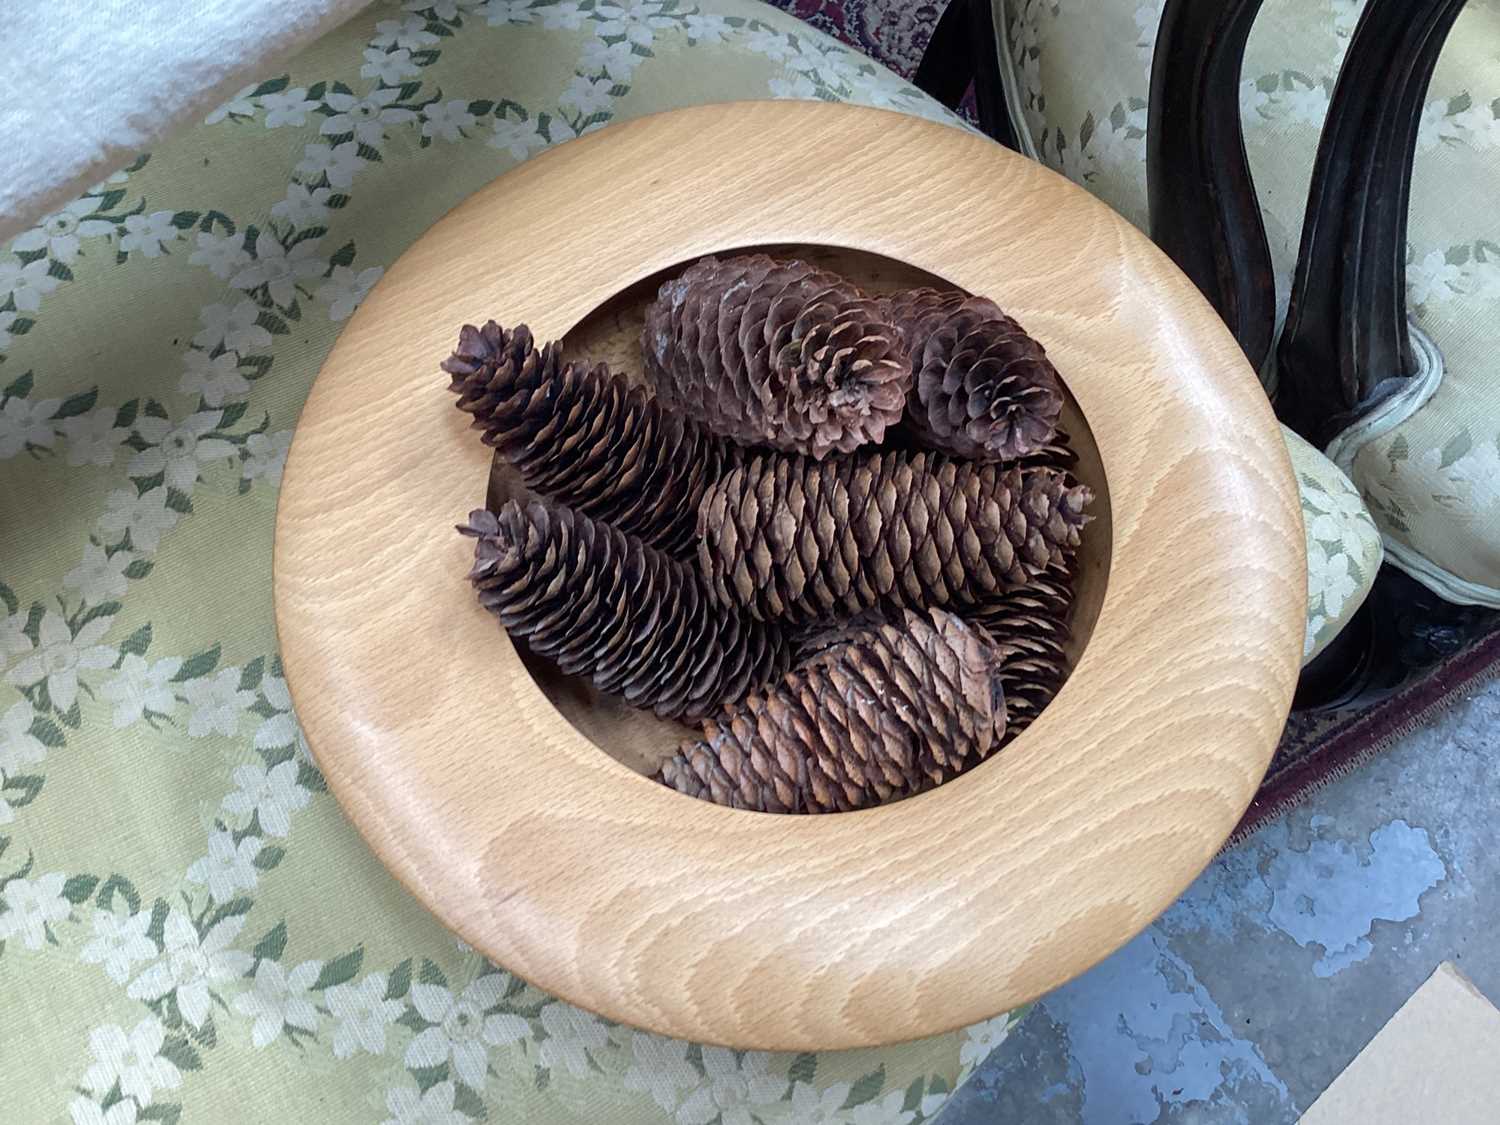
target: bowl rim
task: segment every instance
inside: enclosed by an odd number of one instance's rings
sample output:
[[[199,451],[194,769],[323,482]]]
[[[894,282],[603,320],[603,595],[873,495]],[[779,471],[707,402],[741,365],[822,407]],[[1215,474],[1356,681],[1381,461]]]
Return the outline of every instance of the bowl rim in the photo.
[[[1191,283],[1127,221],[1054,173],[967,131],[887,111],[816,103],[742,101],[642,116],[559,146],[491,182],[427,230],[386,273],[341,334],[310,393],[289,453],[278,505],[272,573],[277,630],[296,713],[333,794],[378,856],[406,887],[477,950],[545,991],[610,1018],[673,1037],[746,1049],[827,1050],[887,1044],[951,1030],[1017,1006],[1074,977],[1129,940],[1177,897],[1222,845],[1253,796],[1289,709],[1303,645],[1306,567],[1296,483],[1270,406],[1235,341]],[[822,817],[775,817],[686,800],[602,753],[558,713],[463,580],[469,552],[451,526],[484,500],[490,454],[467,430],[436,370],[459,324],[506,315],[556,339],[612,294],[673,263],[738,247],[795,242],[842,246],[892,257],[994,298],[1046,344],[1095,433],[1114,509],[1107,589],[1090,641],[1060,695],[1000,757],[930,793],[883,808]]]

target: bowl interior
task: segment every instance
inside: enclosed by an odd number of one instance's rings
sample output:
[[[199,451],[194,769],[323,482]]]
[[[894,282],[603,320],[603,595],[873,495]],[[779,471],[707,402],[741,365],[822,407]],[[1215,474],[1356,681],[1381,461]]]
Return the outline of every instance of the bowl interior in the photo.
[[[529,673],[567,721],[602,751],[637,772],[650,775],[684,738],[695,735],[694,728],[657,717],[597,690],[584,678],[566,675],[518,641],[516,647]],[[1096,622],[1107,585],[1112,533],[1109,494],[1100,457],[1091,429],[1070,393],[1063,408],[1062,423],[1079,458],[1074,473],[1096,493],[1078,557],[1079,574],[1069,650],[1070,666],[1076,665]],[[662,282],[692,263],[690,259],[625,288],[586,314],[563,338],[565,358],[608,362],[612,369],[640,381],[640,337],[645,311]],[[800,258],[840,273],[869,292],[882,293],[920,286],[954,290],[961,287],[894,258],[869,252],[819,244],[781,244],[725,249],[722,254],[762,251],[778,256]],[[530,494],[509,466],[497,453],[491,466],[486,504],[493,508],[511,498]],[[983,294],[1006,307],[1003,291]]]

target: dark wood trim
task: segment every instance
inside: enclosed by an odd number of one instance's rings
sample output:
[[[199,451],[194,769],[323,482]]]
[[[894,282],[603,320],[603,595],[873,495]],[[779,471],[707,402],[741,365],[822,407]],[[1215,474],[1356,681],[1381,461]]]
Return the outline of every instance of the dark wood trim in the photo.
[[[926,47],[913,79],[913,84],[951,110],[958,107],[974,77],[977,55],[970,37],[970,0],[952,0],[941,14]]]
[[[1245,149],[1240,115],[1239,82],[1246,42],[1262,0],[1166,0],[1155,46],[1148,108],[1147,177],[1151,236],[1210,299],[1257,370],[1270,352],[1275,322],[1275,290],[1270,251]]]
[[[1314,168],[1286,325],[1278,349],[1278,411],[1288,424],[1320,448],[1351,421],[1400,388],[1414,370],[1405,299],[1405,249],[1410,188],[1418,128],[1429,82],[1444,41],[1465,0],[1369,0],[1355,31],[1333,93]]]

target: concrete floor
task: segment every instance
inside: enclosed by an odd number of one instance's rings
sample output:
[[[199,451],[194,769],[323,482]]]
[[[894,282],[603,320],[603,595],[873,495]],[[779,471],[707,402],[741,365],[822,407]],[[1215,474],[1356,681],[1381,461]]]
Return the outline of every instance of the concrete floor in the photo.
[[[1500,823],[1495,814],[1500,758],[1500,682],[1496,682],[1261,830],[1215,862],[1154,925],[1094,970],[1041,1001],[945,1110],[939,1125],[1178,1125],[1280,1125],[1294,1122],[1441,961],[1451,960],[1492,1000],[1500,1001]]]

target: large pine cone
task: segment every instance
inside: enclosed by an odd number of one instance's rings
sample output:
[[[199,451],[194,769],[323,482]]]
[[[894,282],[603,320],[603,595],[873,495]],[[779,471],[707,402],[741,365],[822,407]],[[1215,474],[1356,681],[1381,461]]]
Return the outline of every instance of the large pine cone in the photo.
[[[998,652],[985,633],[938,609],[927,614],[904,612],[895,621],[851,630],[848,637],[782,679],[775,687],[753,695],[703,726],[703,740],[686,742],[657,772],[657,780],[685,794],[728,806],[766,812],[809,813],[857,810],[931,789],[985,758],[1000,742],[1006,730],[1006,703],[998,675]]]
[[[1028,726],[1053,699],[1069,672],[1065,647],[1071,635],[1070,621],[1075,592],[1074,572],[1066,566],[1051,566],[1025,586],[1000,595],[964,611],[965,619],[986,628],[1001,654],[999,673],[1008,703],[1007,741]]]
[[[788,667],[787,646],[777,630],[749,620],[717,604],[691,565],[679,562],[635,538],[561,506],[510,501],[497,513],[477,509],[460,532],[478,539],[470,578],[481,600],[513,636],[524,638],[533,651],[556,662],[565,673],[587,675],[600,690],[617,693],[636,706],[652,708],[659,717],[695,720],[774,678]]]
[[[471,414],[483,440],[513,464],[532,489],[679,558],[692,557],[698,507],[705,489],[739,459],[740,448],[661,406],[644,388],[632,388],[603,363],[591,368],[561,362],[558,344],[549,343],[539,350],[525,325],[507,331],[491,320],[481,328],[464,325],[455,352],[440,366],[452,376],[450,389],[458,395],[457,408]]]
[[[1091,492],[1059,470],[1022,470],[952,460],[935,454],[887,452],[840,457],[824,463],[780,454],[756,454],[707,491],[699,513],[699,566],[717,597],[725,604],[745,607],[756,618],[797,623],[850,616],[879,605],[934,606],[972,604],[1018,585],[1075,553]]]
[[[821,458],[834,450],[847,451],[882,440],[886,429],[902,416],[912,373],[898,331],[885,315],[883,302],[867,297],[844,279],[801,261],[776,261],[762,254],[725,259],[705,258],[665,285],[646,313],[642,339],[645,375],[663,402],[712,430],[747,445],[764,445]]]
[[[1052,439],[1063,402],[1061,380],[1041,345],[987,298],[917,288],[890,297],[890,315],[900,329],[914,372],[914,389],[908,403],[906,422],[922,441],[941,451],[980,460],[1015,460],[1037,451]]]

